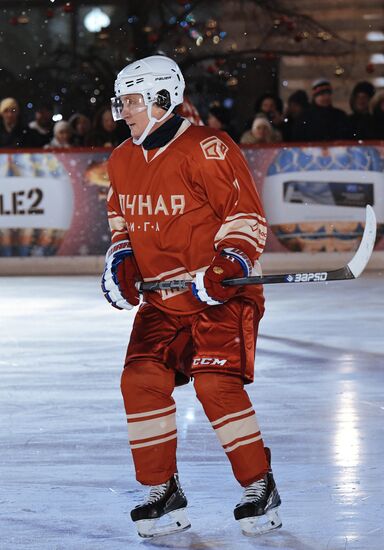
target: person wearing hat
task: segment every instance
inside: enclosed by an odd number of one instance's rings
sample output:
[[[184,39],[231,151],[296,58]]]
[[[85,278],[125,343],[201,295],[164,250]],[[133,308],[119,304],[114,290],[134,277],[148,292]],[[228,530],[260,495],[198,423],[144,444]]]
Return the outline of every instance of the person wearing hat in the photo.
[[[289,96],[287,102],[287,107],[285,113],[284,120],[284,124],[282,127],[283,141],[292,141],[292,129],[295,121],[301,117],[309,106],[310,105],[308,96],[306,92],[302,89],[298,89]]]
[[[369,81],[360,81],[355,86],[352,91],[350,98],[350,105],[352,113],[348,117],[351,127],[353,138],[359,140],[374,139],[373,118],[369,110],[370,102],[375,93],[375,88]]]
[[[350,128],[348,118],[345,112],[337,108],[332,105],[332,87],[330,81],[324,78],[315,81],[312,86],[312,102],[309,107],[295,122],[292,129],[292,141],[330,141],[351,139],[353,137]]]
[[[260,114],[255,117],[251,129],[244,132],[240,139],[240,144],[257,144],[270,143],[274,142],[274,130],[271,124],[267,118],[264,115]]]
[[[0,147],[6,147],[10,148],[19,147],[35,147],[39,146],[35,131],[23,126],[20,119],[20,108],[17,100],[11,97],[3,99],[0,103]]]
[[[56,122],[53,128],[53,137],[51,141],[43,147],[45,148],[67,148],[71,147],[71,142],[72,130],[70,124],[64,120]]]
[[[37,132],[37,137],[39,141],[39,145],[43,147],[45,145],[50,142],[53,136],[53,108],[51,103],[43,101],[37,104],[35,108],[35,118],[28,125],[29,128]]]
[[[273,137],[272,141],[278,142],[283,140],[283,130],[284,126],[283,107],[284,107],[282,99],[274,93],[266,92],[257,98],[254,108],[255,117],[260,116],[266,117],[273,129]],[[253,118],[252,125],[255,120]]]
[[[207,126],[216,130],[221,130],[227,132],[231,136],[234,141],[238,141],[238,136],[231,124],[230,111],[226,108],[216,104],[212,104],[209,109],[207,120]]]

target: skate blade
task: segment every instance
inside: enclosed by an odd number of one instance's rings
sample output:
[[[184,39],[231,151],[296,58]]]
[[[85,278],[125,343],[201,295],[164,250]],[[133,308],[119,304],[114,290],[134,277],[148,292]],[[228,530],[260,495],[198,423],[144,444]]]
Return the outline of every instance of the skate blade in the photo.
[[[160,518],[139,520],[135,522],[139,536],[145,538],[152,538],[177,533],[189,529],[191,525],[186,514],[185,509],[180,509],[168,513]]]
[[[239,520],[242,531],[243,534],[247,536],[254,536],[261,535],[278,528],[282,527],[282,522],[279,516],[278,512],[276,508],[275,508],[268,511],[262,516],[251,517],[247,518],[243,518]]]

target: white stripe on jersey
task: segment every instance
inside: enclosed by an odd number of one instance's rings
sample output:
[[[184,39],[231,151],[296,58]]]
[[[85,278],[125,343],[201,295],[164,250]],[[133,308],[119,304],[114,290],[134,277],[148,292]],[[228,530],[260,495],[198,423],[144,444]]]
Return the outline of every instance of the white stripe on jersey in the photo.
[[[266,240],[265,232],[260,230],[260,226],[252,220],[242,220],[236,220],[231,222],[227,222],[222,225],[216,235],[214,240],[223,240],[227,234],[232,233],[240,233],[245,234],[256,240],[260,245],[264,245]]]
[[[215,246],[217,247],[221,241],[231,238],[244,240],[250,243],[255,248],[257,252],[262,253],[264,245],[265,245],[267,229],[265,225],[265,218],[255,213],[252,214],[240,213],[233,216],[228,216],[215,236]]]
[[[159,274],[154,277],[144,277],[144,281],[148,282],[160,280],[168,281],[181,279],[184,280],[192,280],[193,276],[199,271],[204,271],[210,266],[203,266],[189,272],[186,271],[185,268],[178,268],[165,272]],[[171,277],[168,275],[174,275]]]
[[[256,241],[238,233],[233,233],[235,234],[229,234],[225,236],[225,238],[232,239],[240,240],[244,240],[248,242],[254,247],[256,251],[260,254],[263,252],[264,248],[259,247],[255,242]],[[217,249],[221,241],[215,241],[215,246]]]
[[[266,225],[266,219],[260,215],[256,213],[239,213],[232,216],[227,216],[224,222],[224,223],[240,218],[245,218],[245,219],[249,218],[253,218],[253,217],[260,221],[262,224]]]
[[[159,274],[154,277],[144,277],[144,281],[149,281],[147,282],[158,280],[162,280],[170,275],[174,275],[179,272],[181,277],[181,272],[186,272],[184,267],[180,267],[169,271],[163,272]]]
[[[123,217],[119,216],[114,216],[116,217],[109,217],[108,221],[112,233],[116,231],[123,231],[123,230],[127,231],[125,219]]]

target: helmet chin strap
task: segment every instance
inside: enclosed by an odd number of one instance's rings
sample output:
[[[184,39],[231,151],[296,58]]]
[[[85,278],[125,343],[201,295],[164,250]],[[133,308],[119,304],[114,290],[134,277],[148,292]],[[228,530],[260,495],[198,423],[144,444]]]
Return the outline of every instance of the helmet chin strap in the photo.
[[[148,135],[156,123],[161,122],[166,119],[168,115],[172,112],[174,106],[172,104],[166,112],[160,119],[156,119],[156,118],[152,116],[152,103],[149,103],[147,109],[149,121],[146,127],[140,137],[136,138],[132,138],[133,143],[137,145],[141,145]]]

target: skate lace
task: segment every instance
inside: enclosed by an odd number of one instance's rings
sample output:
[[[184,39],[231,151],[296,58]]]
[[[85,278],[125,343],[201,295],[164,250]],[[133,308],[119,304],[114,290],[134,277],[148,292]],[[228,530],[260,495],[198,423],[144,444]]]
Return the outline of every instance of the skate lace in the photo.
[[[245,488],[243,496],[241,500],[242,503],[247,502],[251,502],[259,500],[263,495],[266,489],[266,483],[264,479],[261,479],[251,484]]]
[[[149,495],[147,500],[147,504],[151,504],[155,502],[161,498],[165,493],[168,487],[168,482],[165,483],[160,485],[154,486],[151,487]]]

